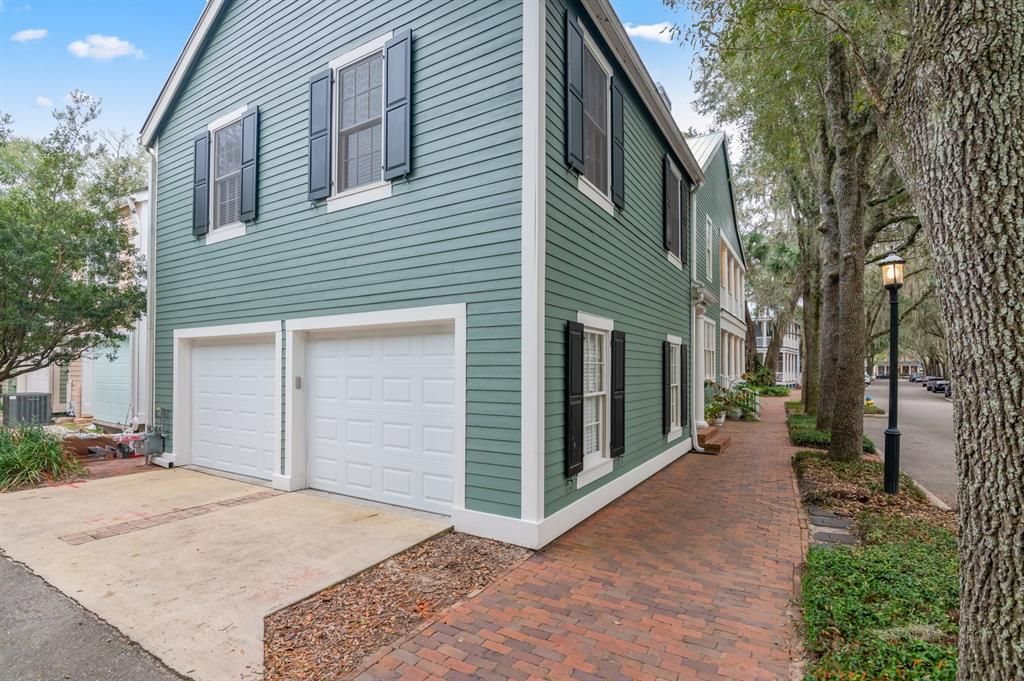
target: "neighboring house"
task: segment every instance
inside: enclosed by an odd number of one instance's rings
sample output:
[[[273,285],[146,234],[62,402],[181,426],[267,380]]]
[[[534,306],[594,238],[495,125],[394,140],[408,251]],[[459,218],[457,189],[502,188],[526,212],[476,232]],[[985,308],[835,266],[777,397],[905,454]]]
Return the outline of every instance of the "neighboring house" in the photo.
[[[149,422],[149,356],[147,318],[144,314],[133,328],[125,330],[126,338],[112,347],[99,348],[84,355],[81,360],[82,383],[81,388],[81,402],[74,405],[80,415],[91,415],[97,423],[114,427],[137,427]],[[134,244],[141,254],[146,254],[149,246],[150,214],[148,189],[132,193],[121,206],[122,219],[131,224],[136,234]]]
[[[801,323],[794,321],[789,323],[788,328],[784,337],[776,361],[776,384],[794,387],[802,381],[802,364]],[[759,315],[753,318],[754,323],[758,357],[761,362],[765,362],[765,355],[773,336],[773,316]]]
[[[154,158],[155,273],[153,303],[155,406],[171,431],[164,462],[262,478],[282,490],[313,488],[451,515],[457,529],[529,546],[540,547],[690,450],[702,381],[691,378],[703,355],[692,351],[692,283],[718,296],[718,244],[708,272],[694,246],[692,193],[704,176],[607,0],[447,4],[390,0],[350,7],[327,1],[284,4],[262,0],[210,0],[141,133]]]
[[[64,366],[52,365],[19,376],[13,379],[13,389],[9,392],[19,392],[46,393],[50,394],[50,406],[52,414],[59,414],[68,411],[69,402],[76,411],[80,405],[81,395],[81,374],[82,366],[80,360],[76,360],[69,365]]]
[[[705,175],[705,181],[696,194],[696,232],[699,276],[714,298],[710,299],[704,315],[705,377],[726,386],[736,383],[744,371],[746,340],[745,301],[745,261],[739,232],[732,177],[725,134],[716,132],[687,140]]]
[[[898,370],[899,377],[908,377],[914,373],[920,373],[924,371],[922,363],[920,359],[906,355],[901,355],[899,359]],[[888,375],[889,371],[888,359],[881,362],[876,362],[874,369],[875,376]]]

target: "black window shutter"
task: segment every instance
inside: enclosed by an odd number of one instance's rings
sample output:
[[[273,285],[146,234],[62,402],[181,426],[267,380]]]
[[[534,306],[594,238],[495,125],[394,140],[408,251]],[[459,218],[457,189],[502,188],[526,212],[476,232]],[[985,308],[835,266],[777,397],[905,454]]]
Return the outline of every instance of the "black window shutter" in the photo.
[[[385,62],[385,98],[384,131],[383,175],[385,180],[408,175],[411,169],[411,31],[407,29],[398,33],[386,43],[384,48]]]
[[[565,368],[566,382],[566,403],[565,426],[566,437],[565,450],[565,476],[574,476],[583,470],[583,343],[584,325],[574,321],[567,321]]]
[[[195,138],[193,144],[193,163],[194,171],[193,175],[192,212],[192,232],[194,237],[201,237],[208,233],[209,225],[209,132],[205,132]]]
[[[680,261],[685,264],[688,263],[691,228],[691,185],[688,180],[684,179],[680,182],[680,205],[681,209],[680,226]]]
[[[613,203],[620,208],[624,207],[624,142],[623,99],[621,90],[617,79],[613,77],[611,91],[611,186]]]
[[[681,346],[680,351],[680,389],[681,397],[680,402],[681,416],[680,423],[686,427],[689,423],[689,401],[688,380],[689,350],[688,346]]]
[[[242,118],[241,171],[240,206],[240,220],[244,222],[255,220],[257,215],[258,155],[258,143],[259,119],[258,107],[251,107]]]
[[[624,431],[625,427],[625,334],[621,331],[613,331],[611,339],[611,411],[610,434],[610,453],[612,457],[617,457],[623,454],[625,449]]]
[[[662,377],[663,381],[662,390],[663,433],[667,435],[671,430],[671,423],[672,419],[671,410],[671,344],[667,341],[663,341],[663,368]]]
[[[673,170],[670,156],[666,154],[663,161],[663,200],[664,249],[676,255],[680,255],[679,246],[679,225],[678,221],[679,199],[679,183]]]
[[[566,146],[566,160],[570,169],[581,174],[584,168],[583,133],[583,48],[583,36],[576,17],[571,12],[567,12],[565,22],[566,33],[565,62],[566,101],[565,116]]]
[[[313,76],[309,83],[309,128],[308,187],[308,199],[312,201],[327,198],[331,190],[331,95],[332,71],[328,69]]]

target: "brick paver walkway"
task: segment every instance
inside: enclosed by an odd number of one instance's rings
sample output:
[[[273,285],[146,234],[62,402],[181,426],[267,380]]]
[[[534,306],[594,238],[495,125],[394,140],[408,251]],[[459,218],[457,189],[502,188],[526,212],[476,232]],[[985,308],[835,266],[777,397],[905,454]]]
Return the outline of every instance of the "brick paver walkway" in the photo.
[[[785,431],[782,399],[764,399],[762,423],[730,423],[725,427],[733,442],[722,456],[687,455],[527,560],[504,578],[450,611],[357,676],[361,679],[686,679],[788,679],[794,634],[791,604],[806,541]]]

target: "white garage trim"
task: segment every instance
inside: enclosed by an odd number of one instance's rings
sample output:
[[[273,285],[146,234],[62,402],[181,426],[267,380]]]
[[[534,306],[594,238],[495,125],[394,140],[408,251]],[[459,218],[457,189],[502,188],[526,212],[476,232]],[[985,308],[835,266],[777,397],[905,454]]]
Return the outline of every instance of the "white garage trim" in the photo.
[[[464,508],[465,502],[466,382],[466,312],[464,303],[286,320],[285,382],[287,393],[285,412],[284,471],[273,478],[273,486],[277,489],[291,491],[307,487],[306,389],[307,332],[369,330],[419,326],[440,323],[452,323],[454,336],[454,424],[455,438],[453,458],[454,495],[453,512]]]
[[[162,460],[177,466],[192,464],[191,442],[192,438],[191,407],[192,391],[191,379],[192,373],[192,350],[197,341],[218,339],[273,338],[275,346],[275,401],[275,413],[276,435],[274,446],[276,460],[280,460],[281,448],[281,392],[282,374],[280,358],[282,351],[282,336],[280,321],[175,329],[173,335],[172,415],[173,419],[172,434],[174,451],[163,455]]]

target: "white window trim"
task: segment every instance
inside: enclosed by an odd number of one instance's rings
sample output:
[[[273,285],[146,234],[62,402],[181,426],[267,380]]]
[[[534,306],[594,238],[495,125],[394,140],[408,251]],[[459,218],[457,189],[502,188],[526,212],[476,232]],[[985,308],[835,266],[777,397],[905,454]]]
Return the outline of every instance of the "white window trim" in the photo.
[[[339,102],[339,89],[337,85],[337,73],[342,68],[378,52],[382,53],[386,44],[393,36],[392,30],[334,58],[328,63],[332,73],[331,104],[331,193],[326,202],[328,213],[392,197],[392,184],[390,180],[384,180],[342,191],[338,191],[338,144],[340,107]],[[382,124],[385,112],[385,87],[382,81],[382,104],[381,108]],[[383,147],[385,143],[382,126],[381,144],[382,142],[381,156],[383,160]],[[382,77],[386,79],[386,66]]]
[[[675,427],[670,429],[670,432],[665,436],[665,440],[668,444],[682,437],[684,430],[682,425],[682,421],[679,409],[676,409],[674,414],[670,415],[673,421],[678,421]],[[666,340],[670,345],[675,347],[678,354],[678,359],[681,367],[682,357],[682,338],[671,334],[666,336]],[[679,391],[679,399],[682,400],[684,393],[685,387],[680,376]]]
[[[239,221],[216,227],[213,226],[215,213],[214,198],[214,186],[215,182],[214,169],[215,133],[219,130],[241,119],[248,110],[248,105],[244,105],[210,122],[207,127],[210,138],[210,147],[208,155],[208,229],[204,239],[204,245],[211,245],[234,238],[244,236],[246,232],[246,223]]]
[[[706,258],[705,265],[705,275],[709,282],[713,280],[713,237],[714,231],[713,226],[713,222],[709,214],[705,214],[705,238],[706,242],[705,247]]]
[[[666,248],[665,252],[670,262],[674,264],[682,271],[682,263],[681,256],[685,249],[683,249],[682,240],[684,236],[684,221],[683,186],[682,173],[672,160],[669,158],[669,166],[674,178],[676,182],[676,186],[679,196],[678,213],[678,241],[681,255],[677,256]]]
[[[582,171],[578,177],[578,189],[611,216],[615,216],[615,207],[611,197],[612,174],[612,161],[611,156],[612,148],[611,103],[611,82],[613,74],[612,66],[605,58],[600,48],[590,35],[583,23],[582,19],[577,19],[578,24],[584,40],[584,50],[590,50],[598,64],[605,73],[607,90],[606,105],[606,128],[608,136],[606,165],[607,171],[607,188],[602,189],[585,177]]]
[[[585,326],[584,331],[599,332],[605,334],[605,344],[604,353],[605,361],[603,381],[606,397],[604,406],[602,442],[604,446],[601,452],[584,456],[583,469],[576,477],[576,489],[581,489],[610,473],[614,467],[614,460],[610,455],[610,440],[611,394],[611,333],[614,329],[614,320],[581,312],[577,313],[577,321]]]

